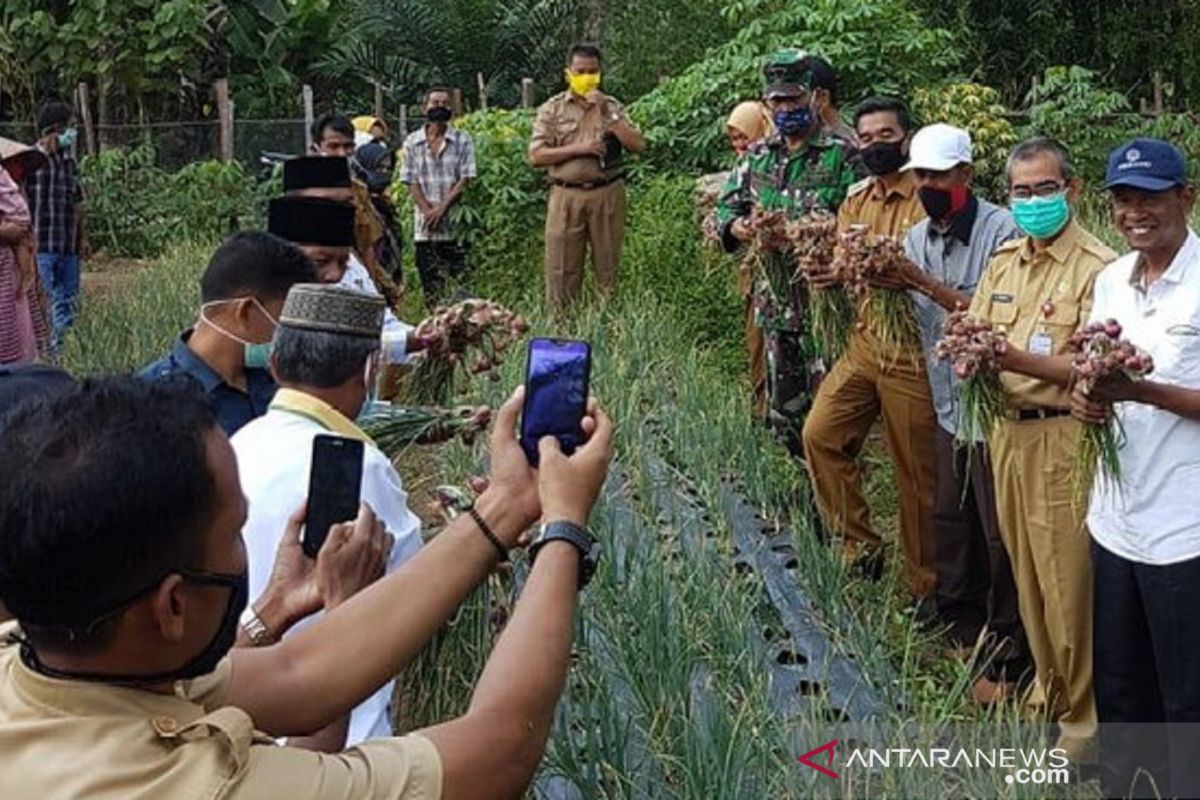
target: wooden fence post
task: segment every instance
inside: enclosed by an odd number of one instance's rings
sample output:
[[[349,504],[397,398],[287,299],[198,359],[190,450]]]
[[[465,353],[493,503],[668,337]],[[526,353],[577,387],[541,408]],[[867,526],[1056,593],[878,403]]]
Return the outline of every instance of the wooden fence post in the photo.
[[[86,152],[90,155],[95,155],[97,151],[97,145],[96,134],[92,119],[88,86],[86,82],[80,82],[77,91],[80,118],[84,131],[84,141]]]
[[[463,95],[462,89],[456,86],[451,93],[451,103],[455,118],[463,115],[464,110]]]
[[[314,123],[314,111],[313,90],[311,85],[305,84],[302,89],[302,96],[304,119],[304,138],[305,142],[304,153],[306,156],[312,149],[313,140],[312,133],[312,127]]]
[[[373,81],[374,97],[374,117],[381,120],[384,118],[383,88],[379,80]]]
[[[408,105],[402,102],[399,107],[398,114],[398,123],[399,137],[401,140],[407,136],[408,118]]]
[[[534,104],[534,80],[531,78],[522,78],[521,85],[521,104],[522,108],[532,108]]]
[[[219,151],[221,161],[227,163],[233,160],[234,147],[233,136],[233,104],[229,95],[228,79],[222,78],[216,81],[214,85],[219,119]]]
[[[1156,70],[1153,74],[1153,111],[1156,116],[1162,115],[1164,111],[1164,101],[1163,78],[1161,70]]]

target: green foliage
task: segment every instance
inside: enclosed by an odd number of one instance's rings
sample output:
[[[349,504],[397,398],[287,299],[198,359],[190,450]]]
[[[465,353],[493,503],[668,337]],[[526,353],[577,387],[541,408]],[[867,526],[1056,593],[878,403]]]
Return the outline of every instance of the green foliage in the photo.
[[[1041,81],[1031,89],[1026,98],[1029,111],[1028,125],[1022,130],[1023,137],[1034,135],[1050,136],[1064,143],[1071,150],[1077,171],[1089,184],[1096,184],[1103,178],[1108,152],[1121,142],[1135,135],[1141,126],[1141,120],[1132,114],[1128,101],[1123,94],[1096,86],[1096,73],[1078,66],[1055,66],[1047,69]]]
[[[192,163],[175,173],[167,173],[156,166],[154,150],[145,144],[129,150],[109,149],[82,160],[82,178],[89,204],[89,239],[92,246],[113,256],[148,257],[159,255],[172,243],[183,240],[216,238],[237,227],[239,218],[253,206],[254,182],[237,162],[226,164],[213,161]]]
[[[942,122],[966,129],[972,136],[973,158],[977,177],[974,184],[978,191],[998,202],[1007,194],[1004,170],[1008,154],[1018,138],[1013,125],[1005,116],[1010,112],[999,101],[999,94],[993,88],[971,83],[952,83],[917,90],[913,98],[913,111],[921,125]]]
[[[905,95],[917,87],[943,78],[957,66],[959,58],[948,31],[929,26],[901,0],[869,0],[852,4],[834,0],[771,2],[750,0],[730,6],[733,19],[745,20],[737,35],[633,104],[631,112],[648,137],[655,162],[680,169],[700,171],[712,168],[728,160],[723,124],[726,113],[739,101],[762,94],[761,64],[765,55],[778,48],[799,45],[830,60],[840,74],[839,101],[847,109],[867,94],[885,91]]]

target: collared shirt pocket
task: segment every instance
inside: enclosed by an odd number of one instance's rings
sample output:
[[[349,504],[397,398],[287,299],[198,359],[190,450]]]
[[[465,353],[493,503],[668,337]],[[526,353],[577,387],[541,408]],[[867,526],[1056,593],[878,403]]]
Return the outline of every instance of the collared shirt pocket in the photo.
[[[1200,321],[1192,320],[1166,326],[1161,348],[1157,348],[1153,355],[1155,359],[1155,374],[1167,382],[1193,388],[1200,387],[1200,325]]]
[[[993,294],[989,302],[987,319],[994,326],[1010,333],[1015,325],[1018,315],[1018,309],[1017,305],[1010,295],[1001,295]]]
[[[1041,334],[1049,336],[1052,344],[1052,354],[1058,354],[1066,351],[1070,338],[1080,326],[1081,307],[1078,303],[1061,301],[1050,303],[1050,313],[1046,314],[1044,309],[1039,310],[1040,319],[1038,324],[1034,326],[1034,335]]]

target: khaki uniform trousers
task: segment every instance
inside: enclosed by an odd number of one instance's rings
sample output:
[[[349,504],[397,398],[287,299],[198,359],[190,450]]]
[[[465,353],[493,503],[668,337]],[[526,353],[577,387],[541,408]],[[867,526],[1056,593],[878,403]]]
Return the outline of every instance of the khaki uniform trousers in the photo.
[[[1084,525],[1084,504],[1075,500],[1069,468],[1081,430],[1080,423],[1067,416],[1041,420],[1001,421],[991,439],[997,509],[1003,541],[1009,554],[1017,589],[1020,614],[1046,706],[1062,732],[1059,743],[1072,758],[1089,760],[1096,742],[1097,713],[1093,690],[1092,651],[1092,579],[1089,536]]]
[[[554,186],[550,190],[545,230],[546,289],[548,305],[554,309],[562,309],[578,300],[582,283],[585,254],[589,244],[598,286],[602,295],[609,296],[615,291],[626,216],[626,195],[623,181],[616,182],[594,189],[582,189]]]
[[[933,539],[933,501],[937,488],[935,436],[937,425],[927,374],[919,351],[900,357],[885,368],[873,340],[862,330],[853,331],[846,351],[821,384],[803,431],[804,448],[818,504],[830,532],[845,537],[848,548],[876,549],[882,541],[872,527],[862,488],[863,474],[857,460],[875,418],[882,416],[887,444],[895,466],[900,512],[899,537],[907,582],[914,597],[925,597],[935,586],[935,551]]]
[[[753,276],[748,265],[740,264],[738,270],[738,290],[744,301],[744,332],[749,368],[749,375],[752,393],[752,414],[757,418],[764,418],[766,414],[767,395],[766,386],[766,360],[765,339],[762,329],[757,325],[753,288]]]

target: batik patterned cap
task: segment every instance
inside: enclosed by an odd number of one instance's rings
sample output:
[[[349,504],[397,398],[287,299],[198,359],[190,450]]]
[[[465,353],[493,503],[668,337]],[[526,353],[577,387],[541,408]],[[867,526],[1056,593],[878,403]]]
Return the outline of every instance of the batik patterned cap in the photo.
[[[380,339],[383,325],[385,301],[379,296],[332,284],[296,284],[289,291],[279,321],[281,325],[295,329],[318,331],[371,339]]]

